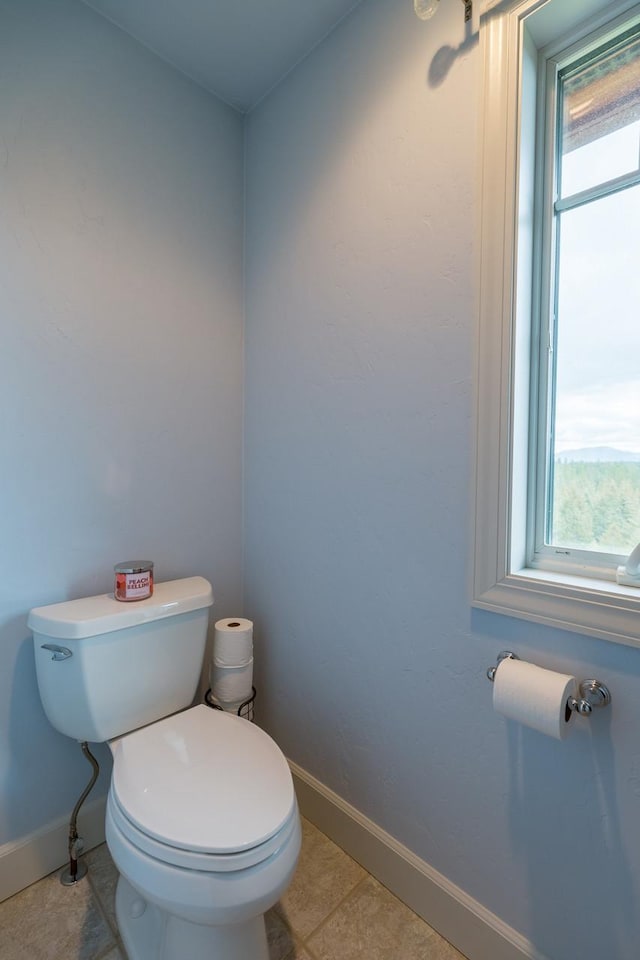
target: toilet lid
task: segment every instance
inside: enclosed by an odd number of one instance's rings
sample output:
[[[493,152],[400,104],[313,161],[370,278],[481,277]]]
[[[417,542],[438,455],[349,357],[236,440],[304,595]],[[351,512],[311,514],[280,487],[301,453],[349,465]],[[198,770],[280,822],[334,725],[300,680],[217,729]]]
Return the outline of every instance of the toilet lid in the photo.
[[[119,738],[111,743],[114,760],[112,787],[118,802],[127,816],[140,830],[164,843],[183,849],[211,853],[228,853],[245,850],[264,842],[279,830],[290,815],[294,802],[294,789],[288,764],[275,742],[261,729],[248,721],[202,704]]]

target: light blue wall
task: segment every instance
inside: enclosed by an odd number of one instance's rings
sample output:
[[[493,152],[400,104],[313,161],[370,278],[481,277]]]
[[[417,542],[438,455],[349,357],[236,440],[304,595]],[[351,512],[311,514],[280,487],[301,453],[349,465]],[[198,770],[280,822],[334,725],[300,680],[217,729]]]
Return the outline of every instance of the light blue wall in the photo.
[[[476,111],[481,66],[473,36],[456,57],[449,54],[465,37],[460,3],[447,2],[427,25],[396,0],[368,0],[248,118],[246,297],[246,614],[255,618],[260,715],[289,755],[536,944],[552,960],[586,952],[618,960],[637,960],[640,869],[640,659],[636,651],[470,610],[467,586],[471,545],[475,307]],[[242,120],[72,0],[0,0],[0,390],[2,406],[0,649],[0,842],[15,839],[69,811],[88,773],[77,747],[51,731],[39,706],[25,620],[30,606],[110,588],[112,562],[140,552],[155,559],[161,578],[202,572],[214,583],[217,613],[240,612],[240,556]],[[560,744],[494,716],[485,668],[508,646],[538,663],[607,681],[615,699],[609,714],[576,723],[573,737]],[[145,403],[143,430],[126,412]]]
[[[534,943],[551,960],[582,954],[636,960],[640,931],[640,658],[639,651],[470,610],[468,586],[472,536],[476,305],[477,126],[480,65],[476,35],[465,35],[461,3],[443,3],[430,23],[416,21],[409,2],[366,0],[247,120],[245,501],[245,615],[255,618],[261,716],[287,754]],[[559,743],[495,716],[485,670],[506,646],[543,665],[584,676],[595,675],[610,685],[615,701],[609,714],[576,721],[572,738]]]
[[[90,772],[76,745],[50,729],[39,703],[26,618],[30,606],[111,590],[113,563],[134,556],[154,559],[158,580],[201,573],[214,583],[218,612],[237,612],[240,599],[240,513],[242,333],[242,119],[86,7],[72,0],[1,0],[0,9],[0,395],[2,418],[0,509],[0,846],[69,813]]]

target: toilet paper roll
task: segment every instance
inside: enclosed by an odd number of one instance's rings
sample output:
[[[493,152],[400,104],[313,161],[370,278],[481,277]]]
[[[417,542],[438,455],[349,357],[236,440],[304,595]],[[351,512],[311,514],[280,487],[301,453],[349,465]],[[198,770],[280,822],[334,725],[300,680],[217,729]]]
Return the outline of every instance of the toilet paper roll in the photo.
[[[214,662],[222,666],[240,666],[248,664],[253,656],[253,624],[251,620],[240,618],[228,618],[216,622],[214,630],[213,651]]]
[[[567,707],[568,697],[576,695],[577,685],[575,677],[559,673],[517,659],[504,659],[497,667],[494,683],[493,700],[494,709],[500,714],[557,739],[566,737],[573,712]]]
[[[210,684],[213,697],[224,706],[225,703],[233,704],[241,702],[251,697],[252,693],[253,673],[253,658],[248,663],[241,666],[225,666],[212,662],[210,670]]]

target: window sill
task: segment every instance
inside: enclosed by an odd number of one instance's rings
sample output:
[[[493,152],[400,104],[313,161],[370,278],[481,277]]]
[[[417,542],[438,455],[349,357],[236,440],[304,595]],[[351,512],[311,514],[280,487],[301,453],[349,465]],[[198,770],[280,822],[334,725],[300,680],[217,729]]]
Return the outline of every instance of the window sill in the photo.
[[[631,646],[640,646],[640,590],[607,581],[531,569],[524,569],[508,575],[474,598],[472,606]]]

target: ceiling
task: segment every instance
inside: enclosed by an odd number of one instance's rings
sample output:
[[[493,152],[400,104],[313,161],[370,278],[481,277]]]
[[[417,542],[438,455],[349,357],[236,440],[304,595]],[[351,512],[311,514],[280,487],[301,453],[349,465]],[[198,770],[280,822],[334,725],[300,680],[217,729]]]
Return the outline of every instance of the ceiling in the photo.
[[[204,87],[241,111],[248,111],[351,10],[360,0],[83,0],[90,6]]]

